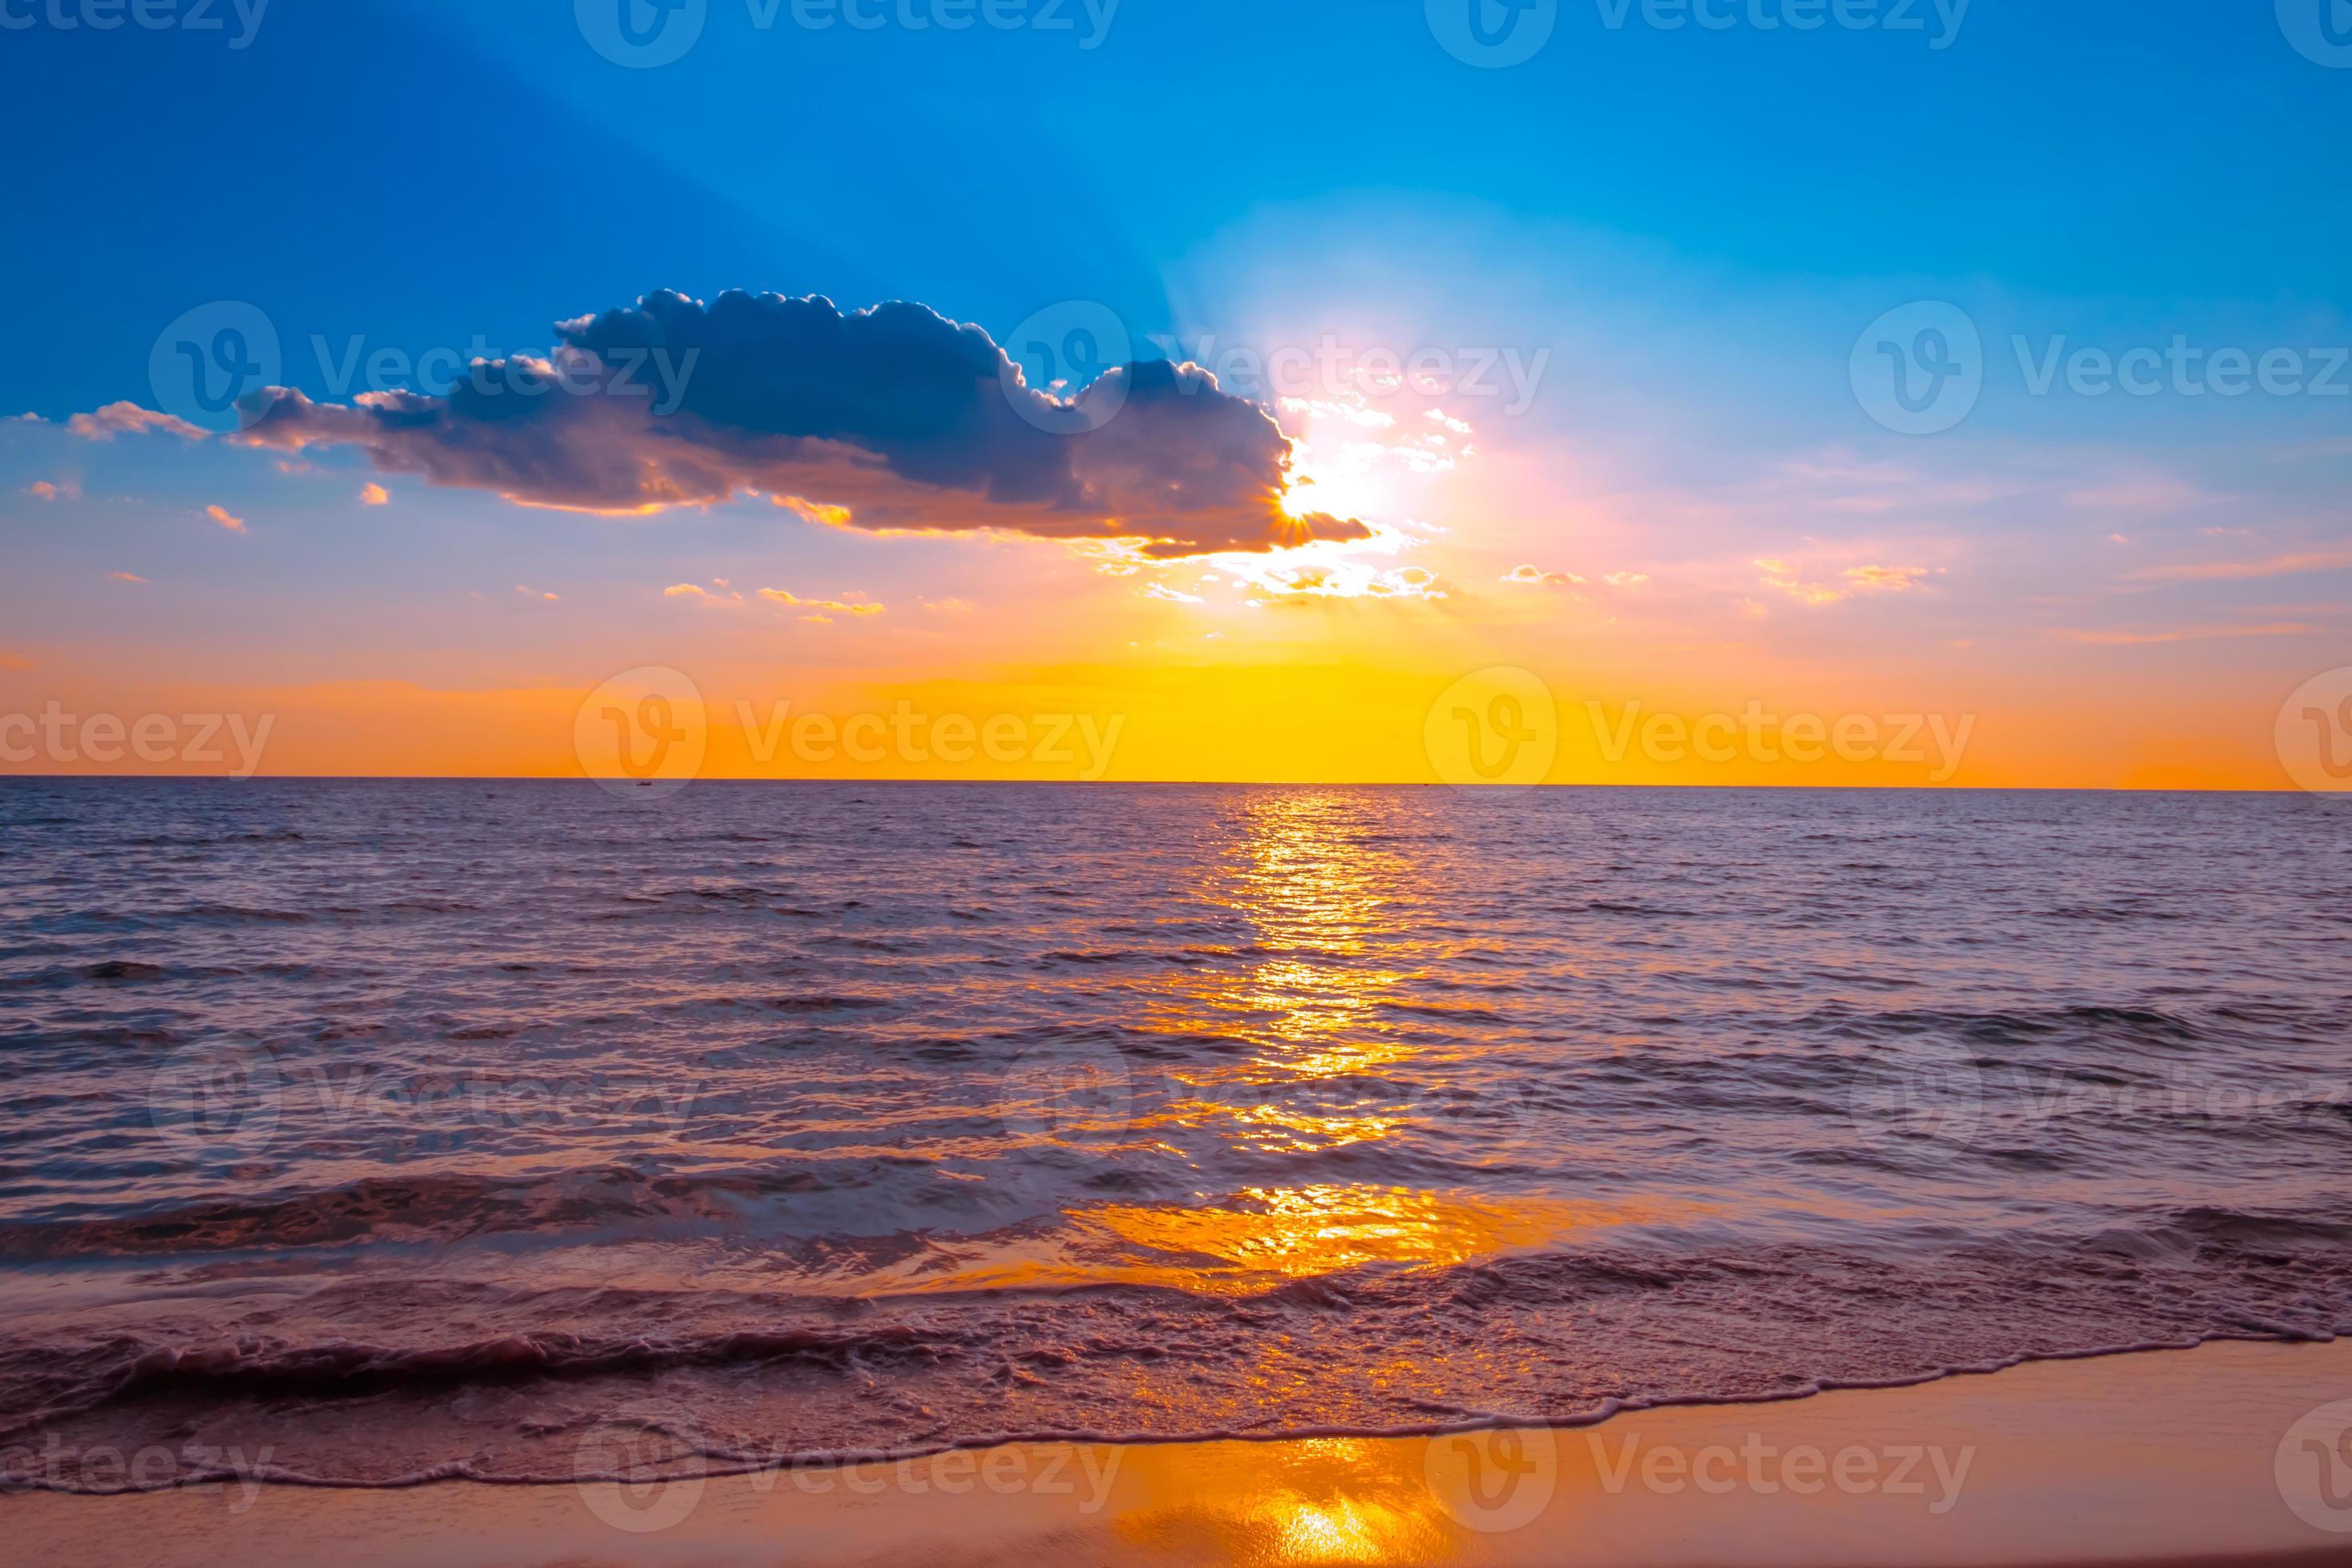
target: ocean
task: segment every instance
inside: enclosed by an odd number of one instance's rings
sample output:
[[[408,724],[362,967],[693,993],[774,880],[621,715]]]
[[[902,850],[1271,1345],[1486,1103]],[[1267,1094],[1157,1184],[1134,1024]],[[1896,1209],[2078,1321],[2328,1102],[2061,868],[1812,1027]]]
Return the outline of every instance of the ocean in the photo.
[[[168,1481],[202,1479],[226,1453],[260,1475],[339,1483],[572,1479],[588,1435],[621,1424],[661,1437],[671,1458],[725,1468],[1042,1437],[1417,1432],[1693,1400],[1765,1400],[2134,1347],[2352,1331],[2352,814],[2308,795],[718,784],[634,798],[562,782],[48,780],[0,779],[0,1479],[108,1491],[134,1479],[45,1468],[44,1453],[169,1449]]]

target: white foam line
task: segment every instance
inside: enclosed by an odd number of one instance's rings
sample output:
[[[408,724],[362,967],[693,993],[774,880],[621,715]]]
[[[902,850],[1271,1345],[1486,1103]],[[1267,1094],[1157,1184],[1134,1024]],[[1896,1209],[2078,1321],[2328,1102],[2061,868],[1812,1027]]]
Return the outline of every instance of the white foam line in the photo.
[[[1589,1410],[1542,1418],[1504,1415],[1473,1415],[1461,1421],[1387,1426],[1307,1426],[1266,1431],[1249,1427],[1162,1433],[1075,1429],[985,1434],[895,1448],[803,1450],[788,1455],[749,1455],[740,1450],[695,1447],[696,1458],[725,1461],[720,1466],[646,1475],[599,1471],[560,1476],[481,1472],[462,1459],[390,1478],[339,1479],[267,1465],[200,1472],[155,1487],[87,1487],[0,1473],[0,1488],[110,1497],[234,1481],[354,1490],[394,1490],[452,1481],[494,1486],[545,1487],[602,1483],[634,1484],[684,1478],[717,1479],[797,1469],[846,1468],[866,1464],[907,1462],[950,1453],[1020,1445],[1174,1446],[1224,1442],[1265,1443],[1314,1440],[1410,1438],[1513,1428],[1583,1429],[1622,1415],[1668,1408],[1706,1408],[1794,1403],[1827,1393],[1882,1391],[1921,1386],[1954,1377],[1990,1375],[2022,1365],[2191,1350],[2214,1342],[2326,1343],[2352,1334],[2352,1321],[2328,1332],[2282,1330],[2277,1332],[2221,1331],[2174,1341],[2143,1341],[2081,1350],[2031,1352],[1885,1379],[1817,1379],[1777,1392],[1748,1395],[1684,1394],[1607,1399]]]

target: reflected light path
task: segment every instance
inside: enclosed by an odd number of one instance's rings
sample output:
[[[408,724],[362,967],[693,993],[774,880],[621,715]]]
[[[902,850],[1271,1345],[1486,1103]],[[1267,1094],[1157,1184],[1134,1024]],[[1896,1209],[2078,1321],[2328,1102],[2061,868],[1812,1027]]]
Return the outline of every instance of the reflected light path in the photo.
[[[1141,1030],[1173,1037],[1236,1038],[1250,1047],[1246,1059],[1228,1066],[1189,1066],[1173,1075],[1178,1087],[1195,1092],[1171,1104],[1163,1115],[1176,1129],[1216,1131],[1239,1147],[1269,1152],[1306,1152],[1388,1138],[1404,1116],[1391,1075],[1421,1049],[1397,1033],[1383,1009],[1433,950],[1391,912],[1414,875],[1408,860],[1383,845],[1362,796],[1282,792],[1249,797],[1243,805],[1242,832],[1228,857],[1229,877],[1209,896],[1248,925],[1253,939],[1230,952],[1252,960],[1240,969],[1215,963],[1171,971],[1146,998]],[[1319,1087],[1311,1106],[1291,1092],[1303,1084]]]

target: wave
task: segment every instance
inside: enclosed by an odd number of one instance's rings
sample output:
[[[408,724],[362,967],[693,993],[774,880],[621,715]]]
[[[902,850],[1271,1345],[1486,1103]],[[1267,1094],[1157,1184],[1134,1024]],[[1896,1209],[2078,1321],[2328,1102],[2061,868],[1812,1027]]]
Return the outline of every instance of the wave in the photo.
[[[0,1340],[0,1436],[58,1431],[77,1441],[131,1445],[197,1423],[264,1437],[309,1479],[378,1486],[463,1461],[462,1431],[491,1420],[514,1455],[547,1450],[581,1420],[653,1398],[733,1435],[712,1453],[927,1452],[1020,1437],[1127,1440],[1427,1431],[1431,1411],[1477,1412],[1485,1424],[1573,1424],[1629,1407],[1794,1398],[1826,1389],[1889,1386],[2018,1363],[2223,1339],[2325,1340],[2352,1330],[2352,1230],[2340,1220],[2189,1207],[2153,1231],[1972,1246],[1933,1257],[1829,1247],[1694,1249],[1617,1247],[1517,1255],[1449,1268],[1364,1267],[1227,1295],[1147,1283],[963,1289],[937,1295],[835,1300],[756,1289],[525,1289],[329,1273],[304,1293],[273,1275],[236,1311],[223,1312],[224,1279],[197,1304],[162,1302],[138,1330],[84,1334],[56,1325]]]

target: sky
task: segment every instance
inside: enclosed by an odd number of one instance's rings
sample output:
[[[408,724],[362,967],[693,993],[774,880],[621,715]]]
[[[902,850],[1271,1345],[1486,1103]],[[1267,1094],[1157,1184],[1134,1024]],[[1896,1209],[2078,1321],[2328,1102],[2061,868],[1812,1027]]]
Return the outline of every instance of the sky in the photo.
[[[2216,5],[2095,0],[0,0],[14,242],[0,250],[11,319],[0,396],[0,771],[1381,782],[2342,789],[2352,775],[2352,217],[2340,167],[2352,117],[2352,5],[2331,0]]]

